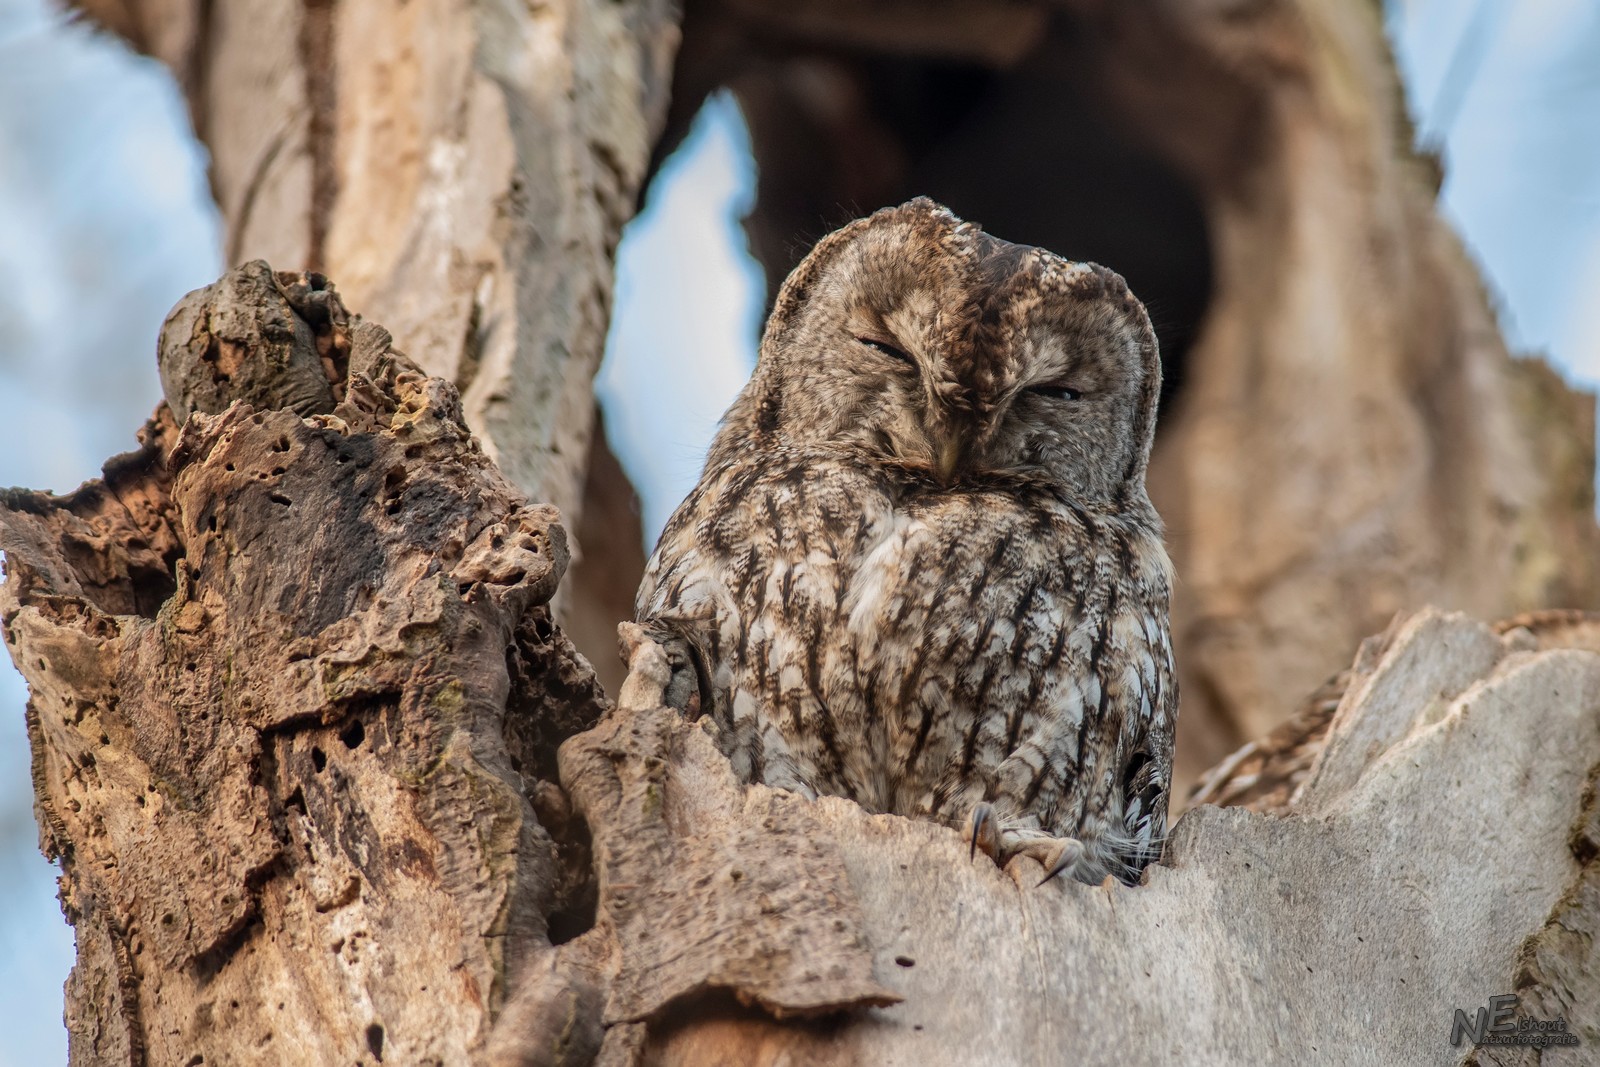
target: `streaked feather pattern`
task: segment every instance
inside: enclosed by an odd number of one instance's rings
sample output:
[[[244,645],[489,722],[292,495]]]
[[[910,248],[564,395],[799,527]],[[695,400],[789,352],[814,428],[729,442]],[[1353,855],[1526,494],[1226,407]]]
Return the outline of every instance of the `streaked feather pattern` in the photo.
[[[960,824],[978,802],[989,801],[1013,834],[1079,839],[1085,847],[1073,876],[1133,878],[1158,853],[1164,832],[1177,697],[1167,617],[1171,570],[1143,483],[1161,373],[1145,312],[1114,273],[994,239],[924,200],[865,219],[825,239],[787,281],[768,326],[757,372],[725,419],[700,482],[666,527],[638,594],[638,616],[689,637],[712,688],[701,706],[714,720],[719,742],[741,776],[810,795],[845,795],[869,809]]]

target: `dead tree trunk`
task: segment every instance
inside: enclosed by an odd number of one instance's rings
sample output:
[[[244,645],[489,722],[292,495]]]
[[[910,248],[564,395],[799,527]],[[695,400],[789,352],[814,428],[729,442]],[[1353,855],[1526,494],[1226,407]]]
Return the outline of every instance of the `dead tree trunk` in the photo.
[[[858,210],[928,193],[1004,237],[1111,264],[1155,310],[1169,383],[1150,481],[1180,575],[1173,620],[1184,699],[1178,759],[1185,781],[1266,729],[1396,611],[1430,602],[1488,617],[1542,607],[1600,607],[1600,534],[1593,519],[1594,405],[1539,362],[1508,357],[1474,269],[1433,206],[1438,162],[1416,156],[1376,2],[1124,3],[1119,0],[684,0],[681,38],[666,0],[523,7],[462,1],[329,0],[301,5],[80,0],[83,7],[171,65],[188,89],[198,133],[209,145],[233,263],[260,256],[281,267],[314,267],[336,278],[348,299],[414,349],[425,368],[461,386],[469,421],[516,485],[559,507],[576,535],[585,501],[610,515],[627,491],[603,447],[590,453],[591,381],[604,332],[610,251],[655,154],[675,145],[708,91],[730,86],[747,116],[761,176],[750,241],[775,287],[809,242]],[[606,546],[602,564],[579,563],[562,609],[589,656],[613,682],[608,624],[628,615],[642,557]]]
[[[10,490],[0,512],[8,574],[0,598],[6,644],[31,686],[29,724],[44,845],[63,865],[63,899],[80,941],[66,1008],[75,1063],[332,1062],[615,1064],[1269,1062],[1311,1047],[1349,1063],[1459,1062],[1447,1036],[1451,1014],[1514,991],[1523,1010],[1600,1043],[1600,896],[1600,621],[1574,612],[1528,618],[1498,629],[1429,611],[1392,626],[1295,727],[1218,772],[1208,795],[1249,807],[1198,807],[1181,821],[1162,861],[1139,887],[1037,884],[1043,871],[1023,858],[1001,873],[941,827],[739,783],[705,731],[675,710],[693,666],[624,626],[630,673],[613,709],[547,612],[568,557],[555,509],[527,502],[474,443],[452,385],[419,372],[378,326],[350,319],[319,277],[276,275],[254,262],[186,300],[169,320],[162,347],[169,403],[146,428],[142,450],[108,464],[106,478],[64,498]]]
[[[584,926],[593,907],[585,842],[553,840],[563,822],[553,745],[594,722],[606,705],[591,673],[553,626],[546,608],[568,560],[555,509],[526,503],[467,432],[457,391],[390,350],[386,332],[370,324],[351,331],[337,299],[313,280],[279,279],[255,262],[181,304],[167,327],[162,370],[178,412],[196,411],[179,431],[166,407],[144,430],[142,450],[109,463],[105,479],[61,500],[15,490],[4,498],[5,640],[30,684],[29,725],[44,849],[63,863],[63,903],[78,932],[79,959],[66,993],[74,1063],[326,1062],[357,1057],[394,1062],[462,1062],[480,1048],[514,971],[536,964],[551,928]]]
[[[1600,640],[1586,615],[1545,615],[1497,628],[1430,611],[1399,620],[1282,729],[1219,767],[1186,818],[1142,887],[1035,887],[1028,860],[995,872],[943,828],[739,785],[702,732],[672,711],[681,663],[629,631],[629,677],[612,708],[549,611],[569,558],[560,519],[578,513],[612,246],[644,175],[676,35],[665,3],[320,0],[300,5],[102,0],[84,5],[179,71],[212,154],[233,257],[324,267],[372,322],[352,322],[322,279],[249,264],[179,307],[161,345],[168,404],[104,478],[65,498],[12,490],[0,502],[3,637],[26,679],[42,842],[63,864],[63,902],[80,940],[66,1001],[74,1062],[928,1063],[1185,1062],[1461,1063],[1450,1016],[1514,991],[1528,1016],[1565,1019],[1590,1050],[1600,1044]],[[709,87],[731,83],[749,113],[765,190],[751,230],[772,271],[817,203],[874,203],[925,190],[990,223],[956,194],[976,169],[1013,173],[980,141],[929,137],[920,85],[934,56],[991,79],[967,117],[1025,154],[1087,127],[1015,110],[1058,94],[1136,147],[1125,184],[1180,179],[1203,220],[1201,317],[1167,345],[1178,377],[1151,474],[1183,577],[1178,619],[1189,768],[1268,727],[1395,610],[1433,601],[1492,617],[1529,606],[1596,603],[1592,415],[1545,367],[1508,359],[1466,259],[1432,211],[1371,5],[1062,2],[697,0],[688,5],[668,138]],[[1148,267],[1181,305],[1194,258]],[[1068,215],[1084,199],[1070,183],[1021,200]],[[1134,246],[1177,247],[1182,219]],[[395,353],[387,324],[434,378]]]

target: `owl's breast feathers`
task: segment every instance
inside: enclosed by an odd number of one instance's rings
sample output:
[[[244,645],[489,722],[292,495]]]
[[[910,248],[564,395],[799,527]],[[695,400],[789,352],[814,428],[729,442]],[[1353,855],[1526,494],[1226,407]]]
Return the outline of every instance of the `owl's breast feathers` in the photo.
[[[847,795],[871,810],[957,821],[979,799],[1049,833],[1158,838],[1163,827],[1176,699],[1167,617],[1171,573],[1154,513],[1094,514],[1027,483],[939,488],[905,471],[853,464],[831,455],[779,452],[711,469],[671,520],[649,565],[637,601],[638,618],[671,626],[695,644],[712,687],[709,705],[724,750],[744,777],[806,793]]]

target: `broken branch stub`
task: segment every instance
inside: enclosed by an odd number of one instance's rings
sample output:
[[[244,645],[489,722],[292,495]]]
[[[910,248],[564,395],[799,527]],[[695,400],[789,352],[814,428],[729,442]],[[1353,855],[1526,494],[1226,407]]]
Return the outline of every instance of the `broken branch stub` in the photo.
[[[216,416],[236,400],[260,409],[287,409],[303,416],[331,413],[342,389],[348,345],[348,315],[330,284],[320,274],[275,274],[265,262],[257,259],[227,273],[218,282],[187,295],[171,310],[163,327],[158,362],[166,403],[180,425],[193,410]]]
[[[785,791],[742,786],[706,731],[682,718],[666,701],[674,671],[665,650],[634,624],[622,625],[622,639],[630,670],[615,713],[561,747],[562,780],[594,836],[599,872],[599,927],[616,940],[621,962],[611,986],[608,1024],[661,1019],[693,997],[722,990],[781,1019],[896,1003],[900,998],[873,978],[873,958],[848,874],[808,801]]]
[[[173,407],[196,409],[179,431],[163,410],[146,429],[143,450],[108,464],[106,478],[65,497],[11,490],[0,501],[0,538],[9,571],[0,596],[5,642],[31,688],[29,719],[43,848],[62,862],[63,907],[78,929],[79,959],[66,991],[70,1042],[75,1062],[226,1062],[245,1046],[271,1061],[379,1056],[398,1062],[459,1062],[481,1048],[513,973],[548,953],[548,917],[582,909],[588,852],[541,826],[531,799],[554,792],[554,745],[597,719],[607,705],[587,666],[550,622],[546,606],[568,561],[555,509],[525,502],[467,432],[454,387],[419,373],[376,326],[351,322],[321,279],[276,275],[256,262],[186,299],[170,320],[161,353]]]

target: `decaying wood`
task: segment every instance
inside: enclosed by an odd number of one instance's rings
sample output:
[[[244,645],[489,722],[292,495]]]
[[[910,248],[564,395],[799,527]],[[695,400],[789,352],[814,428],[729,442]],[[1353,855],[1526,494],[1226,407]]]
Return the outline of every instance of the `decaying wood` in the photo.
[[[69,497],[9,490],[0,500],[0,626],[32,693],[28,714],[42,845],[59,860],[80,954],[66,993],[75,1063],[378,1062],[535,1064],[1464,1062],[1447,1040],[1452,1013],[1516,991],[1527,1014],[1566,1017],[1592,1057],[1600,1026],[1600,619],[1540,612],[1491,628],[1456,614],[1402,614],[1283,726],[1207,775],[1192,809],[1141,887],[1046,885],[1026,858],[999,872],[942,828],[739,784],[686,708],[683,663],[635,630],[625,635],[631,673],[612,706],[550,611],[569,561],[563,526],[596,499],[590,384],[605,327],[610,253],[642,182],[673,77],[669,147],[708,90],[730,84],[744,104],[761,173],[751,243],[773,276],[841,211],[930,192],[1006,236],[1075,248],[1072,224],[1113,218],[1122,249],[1103,256],[1147,296],[1200,317],[1166,336],[1173,390],[1150,474],[1181,574],[1175,623],[1185,691],[1180,756],[1190,773],[1280,722],[1283,710],[1397,612],[1430,601],[1488,618],[1539,606],[1600,604],[1600,536],[1593,521],[1593,405],[1541,364],[1508,357],[1470,263],[1432,207],[1433,164],[1413,156],[1375,4],[1068,0],[689,0],[676,70],[674,8],[664,0],[566,0],[538,6],[462,0],[79,0],[81,6],[177,71],[210,154],[232,261],[324,269],[415,352],[426,376],[318,277],[246,264],[175,310],[160,352],[167,397],[135,451]],[[577,597],[617,619],[638,562],[611,553]],[[1107,197],[1108,187],[1158,190],[1147,203]]]
[[[326,314],[331,293],[252,263],[184,303],[169,322],[162,357],[195,413],[179,432],[164,409],[146,430],[144,448],[109,465],[106,478],[64,498],[10,490],[0,520],[8,575],[0,600],[7,646],[31,686],[30,724],[43,848],[63,862],[63,901],[81,946],[67,1008],[75,1063],[327,1062],[330,1057],[459,1063],[482,1044],[513,972],[539,965],[549,927],[583,905],[588,856],[581,840],[554,840],[535,812],[552,804],[555,744],[594,722],[607,705],[590,672],[550,622],[547,606],[568,559],[555,509],[525,502],[468,433],[454,387],[419,372],[376,326]],[[321,384],[345,397],[320,414],[234,403],[210,415],[196,399],[226,378],[262,399],[269,374],[317,364],[318,347],[349,351],[349,378]],[[569,878],[563,853],[582,855],[582,878]]]
[[[459,385],[469,422],[509,477],[528,493],[577,515],[593,413],[591,382],[602,352],[611,284],[610,254],[633,211],[665,102],[678,35],[668,0],[568,0],[535,6],[453,0],[217,4],[206,0],[86,0],[78,5],[172,67],[187,93],[196,132],[208,148],[230,265],[261,258],[280,265],[326,271],[355,305],[408,340],[424,368]]]
[[[635,208],[665,110],[678,34],[673,0],[564,0],[535,4],[489,0],[225,0],[75,0],[76,6],[171,67],[186,93],[195,130],[209,151],[211,186],[221,212],[228,265],[256,260],[333,275],[354,305],[404,338],[423,368],[458,385],[467,422],[506,475],[531,497],[557,506],[575,535],[588,492],[595,421],[592,382],[602,354],[609,316],[613,251]],[[616,620],[628,614],[638,573],[625,557],[612,565],[625,576],[614,583],[600,564],[579,570],[561,600],[590,603]],[[584,648],[596,662],[614,660],[614,640]],[[615,536],[642,540],[636,515]]]
[[[641,529],[641,504],[627,475],[607,445],[603,419],[597,418],[597,428],[591,439],[584,501],[578,519],[577,537],[584,552],[576,554],[564,584],[570,588],[560,614],[561,623],[575,645],[587,655],[607,692],[615,692],[623,681],[624,665],[615,652],[617,622],[633,617],[633,600],[647,559]]]
[[[471,439],[453,386],[420,373],[379,326],[347,314],[328,282],[250,264],[184,302],[170,320],[161,351],[196,410],[180,429],[164,407],[145,429],[143,447],[67,498],[12,489],[0,501],[3,638],[31,688],[29,719],[43,846],[63,864],[63,901],[80,939],[66,1006],[74,1063],[360,1062],[540,1064],[1231,1063],[1325,1057],[1340,1063],[1461,1063],[1447,1036],[1453,1012],[1516,991],[1527,1013],[1564,1016],[1589,1049],[1600,1046],[1600,617],[1562,611],[1515,618],[1498,628],[1430,610],[1395,622],[1347,672],[1325,724],[1291,752],[1294,785],[1266,811],[1198,806],[1178,821],[1162,861],[1138,887],[1051,882],[1025,857],[1001,872],[947,828],[738,782],[688,700],[691,664],[636,626],[622,628],[630,674],[611,705],[547,611],[568,559],[554,509],[527,502]],[[305,412],[235,400],[209,415],[193,399],[227,383],[290,400],[262,383],[315,360],[325,369],[332,410]],[[1246,797],[1240,774],[1287,777],[1262,750],[1212,779],[1216,796]]]
[[[671,671],[666,652],[631,624],[623,625],[631,670],[619,699],[627,709],[562,747],[562,779],[596,840],[602,925],[615,939],[621,961],[607,1010],[607,1022],[638,1022],[660,1017],[675,1001],[719,989],[781,1017],[826,1013],[844,1006],[894,1003],[900,998],[871,979],[871,956],[844,866],[808,802],[777,790],[744,790],[706,732],[688,724],[665,702]]]
[[[1586,1048],[1548,1062],[1580,1062],[1600,1041],[1594,994],[1600,959],[1588,932],[1596,926],[1595,780],[1600,762],[1600,647],[1536,651],[1463,616],[1427,612],[1398,624],[1356,699],[1343,703],[1331,729],[1328,774],[1314,777],[1283,816],[1205,806],[1186,813],[1145,885],[1035,887],[1042,870],[1024,859],[1004,873],[970,859],[956,834],[928,824],[866,815],[848,802],[827,798],[814,806],[851,877],[883,982],[905,1000],[832,1027],[808,1030],[737,1010],[650,1029],[647,1063],[1265,1063],[1310,1060],[1353,1064],[1460,1063],[1467,1050],[1447,1041],[1453,1009],[1482,1006],[1491,994],[1523,993],[1523,1012],[1565,1017]],[[1335,744],[1378,737],[1352,774],[1333,774]],[[1445,696],[1418,696],[1417,677],[1442,682]]]

